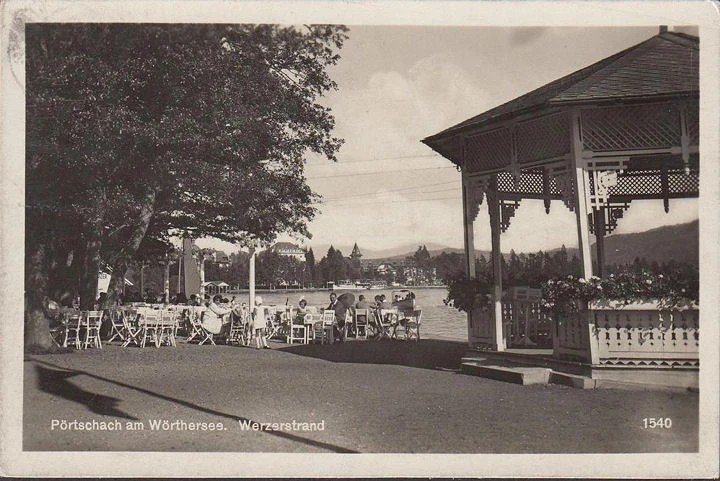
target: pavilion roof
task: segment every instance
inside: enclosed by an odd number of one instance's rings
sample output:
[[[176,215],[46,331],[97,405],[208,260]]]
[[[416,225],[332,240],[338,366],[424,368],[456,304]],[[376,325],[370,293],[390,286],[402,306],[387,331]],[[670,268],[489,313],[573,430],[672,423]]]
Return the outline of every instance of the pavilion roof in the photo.
[[[637,101],[699,95],[699,38],[676,32],[663,32],[643,42],[543,86],[517,98],[424,139],[423,142],[441,154],[452,159],[457,153],[448,151],[449,146],[444,141],[457,134],[469,130],[483,129],[492,125],[533,111],[570,104],[585,103],[589,104],[618,101]]]

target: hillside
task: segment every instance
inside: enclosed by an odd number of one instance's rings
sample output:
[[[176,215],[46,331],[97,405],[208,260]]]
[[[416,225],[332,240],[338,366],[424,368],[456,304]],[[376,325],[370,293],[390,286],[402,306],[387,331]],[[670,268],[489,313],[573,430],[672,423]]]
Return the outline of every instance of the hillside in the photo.
[[[689,223],[662,227],[639,233],[613,235],[605,238],[605,245],[606,263],[616,263],[621,264],[632,263],[636,257],[645,257],[649,262],[656,261],[660,264],[670,259],[698,266],[699,250],[699,221]]]
[[[661,263],[671,259],[681,262],[698,265],[699,233],[699,224],[697,220],[689,223],[662,227],[639,233],[619,234],[606,237],[605,244],[606,263],[612,264],[616,263],[623,264],[632,263],[636,257],[644,258],[651,262],[655,261]],[[397,261],[413,255],[418,246],[404,246],[384,251],[375,251],[360,249],[364,253],[363,260],[375,263]],[[434,244],[426,244],[430,255],[434,257],[442,253],[464,253],[463,249],[441,246]],[[484,255],[488,260],[490,256],[490,251],[476,250],[476,256]],[[577,248],[568,247],[567,252],[570,257],[577,254]],[[595,244],[592,248],[593,258],[595,254]],[[554,253],[559,247],[551,250],[550,254]],[[510,252],[503,252],[504,257]]]

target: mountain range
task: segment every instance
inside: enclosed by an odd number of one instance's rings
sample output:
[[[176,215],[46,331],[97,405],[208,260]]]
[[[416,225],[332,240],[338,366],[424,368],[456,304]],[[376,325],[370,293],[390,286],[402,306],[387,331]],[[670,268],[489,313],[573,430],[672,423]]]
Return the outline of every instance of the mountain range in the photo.
[[[605,238],[606,264],[621,264],[632,263],[636,257],[644,258],[650,262],[656,261],[661,263],[671,259],[681,262],[698,265],[699,233],[699,222],[697,220],[687,223],[661,227],[638,233],[620,234],[610,235]],[[358,246],[363,256],[362,260],[385,261],[393,261],[403,259],[414,254],[419,245],[425,245],[432,258],[442,253],[463,253],[464,249],[451,247],[435,243],[425,243],[419,242],[414,244],[408,244],[388,249],[373,250]],[[329,245],[312,246],[317,261],[326,255]],[[352,252],[353,246],[341,246],[333,246],[347,256]],[[483,255],[489,259],[490,251],[476,250],[476,256]],[[577,248],[566,248],[570,258],[578,252]],[[550,255],[562,247],[549,250]],[[593,258],[595,255],[595,245],[592,244]],[[509,251],[503,251],[503,255],[509,255]]]

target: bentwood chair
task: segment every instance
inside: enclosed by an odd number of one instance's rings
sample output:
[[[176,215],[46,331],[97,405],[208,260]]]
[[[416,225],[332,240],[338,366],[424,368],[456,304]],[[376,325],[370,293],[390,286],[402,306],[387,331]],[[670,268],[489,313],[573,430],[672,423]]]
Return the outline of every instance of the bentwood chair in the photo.
[[[391,339],[393,338],[394,332],[397,325],[398,313],[397,309],[378,309],[376,312],[376,320],[379,330],[379,335],[376,340],[380,340],[384,338]]]
[[[84,348],[88,348],[92,346],[98,348],[102,349],[102,344],[100,336],[100,333],[104,311],[84,311],[85,323],[85,333]]]
[[[144,348],[148,340],[154,343],[156,347],[159,347],[160,343],[161,315],[159,310],[151,308],[139,308],[138,311],[139,317],[139,321],[141,328],[141,336],[140,334],[141,341],[140,346]]]
[[[304,317],[308,315],[312,317],[309,313],[299,318],[296,310],[291,310],[290,314],[290,318],[288,322],[288,330],[286,342],[290,344],[298,340],[305,344],[307,338],[306,333],[306,326]]]
[[[368,322],[370,314],[369,309],[356,309],[354,316],[355,338],[358,339],[367,339],[367,330]]]
[[[201,310],[199,317],[196,321],[198,323],[193,326],[195,330],[194,333],[197,332],[199,341],[197,345],[202,345],[206,342],[208,342],[212,345],[216,345],[216,344],[213,338],[213,334],[206,329],[203,324],[203,319],[207,310]]]
[[[113,341],[117,338],[122,342],[124,342],[126,338],[125,327],[123,320],[123,313],[121,309],[115,308],[109,310],[110,326],[110,336],[107,342],[109,343]]]
[[[131,308],[125,308],[121,310],[123,326],[124,326],[125,340],[121,346],[126,347],[131,343],[135,344],[136,346],[140,346],[141,341],[139,337],[142,331],[142,329],[138,322],[138,312],[136,308],[129,307]]]
[[[176,346],[176,341],[175,336],[177,328],[177,321],[178,311],[174,309],[165,309],[160,311],[160,322],[158,328],[158,338],[160,345],[165,344]]]
[[[84,318],[80,311],[66,314],[66,326],[64,339],[62,345],[65,347],[73,346],[77,349],[83,349],[83,342],[81,338],[81,334],[84,329]]]
[[[248,313],[247,309],[243,309],[240,313],[233,311],[230,315],[230,328],[226,342],[228,344],[234,344],[245,345],[249,344]]]
[[[313,324],[313,342],[328,343],[333,343],[333,329],[335,322],[335,312],[331,310],[325,310],[322,314],[320,320]]]
[[[405,340],[413,340],[420,341],[420,329],[422,314],[422,309],[414,309],[416,310],[406,312],[403,317],[396,326],[392,337],[396,339],[403,333]]]

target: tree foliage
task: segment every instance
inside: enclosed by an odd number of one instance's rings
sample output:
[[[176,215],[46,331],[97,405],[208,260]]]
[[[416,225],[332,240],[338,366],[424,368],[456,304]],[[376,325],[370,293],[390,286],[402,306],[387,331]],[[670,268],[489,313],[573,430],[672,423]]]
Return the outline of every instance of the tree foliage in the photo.
[[[316,214],[312,204],[315,196],[305,182],[303,157],[308,152],[319,153],[332,160],[342,141],[332,136],[334,121],[331,111],[317,103],[318,97],[335,87],[326,69],[337,62],[347,30],[341,26],[89,24],[28,24],[26,34],[27,107],[26,224],[27,252],[37,254],[27,265],[29,303],[37,311],[46,299],[64,289],[78,289],[84,307],[93,300],[99,263],[113,265],[114,281],[120,278],[134,258],[147,256],[174,235],[209,236],[236,243],[249,238],[271,241],[280,232],[289,231],[307,234],[306,223]],[[31,343],[47,344],[48,340],[32,336]]]

